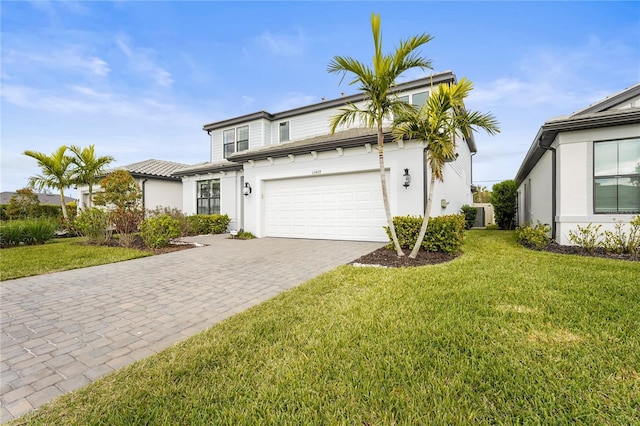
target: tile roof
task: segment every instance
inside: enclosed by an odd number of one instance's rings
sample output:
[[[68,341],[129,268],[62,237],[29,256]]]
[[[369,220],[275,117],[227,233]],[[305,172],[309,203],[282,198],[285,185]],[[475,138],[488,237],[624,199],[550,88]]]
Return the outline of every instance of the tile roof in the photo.
[[[242,165],[238,163],[233,162],[226,160],[222,161],[214,162],[206,162],[193,165],[186,166],[182,168],[175,170],[172,175],[175,177],[180,176],[190,175],[194,175],[202,173],[212,173],[225,170],[242,170]]]
[[[118,169],[123,169],[128,171],[133,175],[156,176],[154,177],[177,179],[171,174],[176,170],[187,167],[187,164],[180,163],[162,160],[149,159],[143,161],[115,168]]]
[[[45,205],[60,205],[60,198],[59,194],[55,194],[35,193],[38,197],[40,204]],[[11,192],[5,191],[0,194],[0,204],[8,204],[12,196],[16,194],[16,192]],[[75,199],[71,197],[65,196],[65,203],[73,202]]]

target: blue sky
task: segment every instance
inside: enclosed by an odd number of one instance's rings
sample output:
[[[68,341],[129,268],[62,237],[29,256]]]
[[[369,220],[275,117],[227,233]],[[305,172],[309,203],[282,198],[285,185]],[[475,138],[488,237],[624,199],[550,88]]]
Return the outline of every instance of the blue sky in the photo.
[[[490,187],[496,181],[513,178],[539,127],[548,119],[573,112],[640,81],[640,2],[231,2],[109,1],[101,2],[3,1],[1,5],[1,190],[10,191],[26,186],[29,177],[40,172],[34,160],[21,154],[28,149],[51,153],[60,145],[95,145],[98,154],[115,156],[117,166],[153,158],[193,164],[209,160],[209,141],[203,124],[262,110],[276,112],[348,94],[356,90],[325,70],[334,55],[348,55],[369,63],[372,52],[370,13],[381,13],[384,47],[390,51],[400,39],[425,32],[435,37],[420,52],[433,61],[435,72],[449,70],[474,82],[475,88],[466,105],[471,109],[495,114],[503,132],[494,138],[479,133],[476,138],[479,151],[474,158],[474,183]],[[415,71],[405,75],[404,80],[420,77],[428,72]]]

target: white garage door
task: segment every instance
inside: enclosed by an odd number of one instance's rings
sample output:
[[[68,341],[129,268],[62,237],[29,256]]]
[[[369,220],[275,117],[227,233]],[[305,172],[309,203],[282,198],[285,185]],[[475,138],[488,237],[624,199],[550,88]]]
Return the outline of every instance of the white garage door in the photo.
[[[384,228],[386,221],[382,199],[379,172],[363,172],[336,175],[325,175],[269,181],[265,184],[264,200],[265,214],[265,230],[267,236],[278,237],[367,241],[388,241]]]

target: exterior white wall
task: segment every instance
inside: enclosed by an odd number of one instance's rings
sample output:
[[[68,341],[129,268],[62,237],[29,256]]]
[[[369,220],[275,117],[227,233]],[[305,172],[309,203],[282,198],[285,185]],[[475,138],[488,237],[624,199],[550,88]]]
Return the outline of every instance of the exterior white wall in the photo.
[[[266,160],[256,161],[252,166],[245,162],[244,179],[252,186],[252,194],[246,197],[244,207],[245,229],[260,237],[264,236],[264,208],[263,203],[265,182],[277,179],[326,175],[330,174],[341,175],[348,181],[349,173],[380,170],[376,147],[372,145],[370,151],[363,147],[344,149],[341,154],[336,150],[324,152],[318,152],[316,158],[309,154],[298,155],[293,158],[274,158],[272,163]],[[418,142],[408,141],[401,148],[396,144],[385,144],[385,166],[389,174],[388,184],[391,212],[392,216],[405,215],[422,215],[424,211],[424,145]],[[431,216],[459,213],[462,204],[472,204],[472,196],[469,187],[468,167],[462,167],[462,173],[455,172],[448,164],[445,168],[445,183],[438,182],[434,191],[434,203]],[[402,186],[405,167],[409,169],[412,180],[408,189]],[[444,197],[449,202],[445,208],[441,208],[440,201]]]
[[[528,218],[530,223],[535,224],[538,222],[545,224],[551,225],[553,220],[552,213],[552,152],[546,151],[536,166],[518,188],[518,210],[517,215],[518,223],[522,224],[526,223]],[[530,191],[530,203],[525,202],[526,190]]]
[[[595,214],[593,198],[593,142],[640,137],[640,125],[626,125],[613,127],[559,133],[553,145],[557,151],[557,182],[556,239],[559,244],[570,245],[569,231],[577,231],[577,226],[585,226],[590,223],[602,225],[601,231],[614,229],[616,221],[628,223],[635,215],[613,214]],[[524,182],[532,181],[532,197],[532,220],[551,224],[551,183],[550,152],[547,152],[525,179],[519,190],[519,207],[523,205]],[[535,189],[546,184],[548,195],[544,191]]]
[[[154,179],[148,179],[144,184],[144,206],[146,210],[152,210],[159,207],[162,208],[166,207],[169,208],[183,210],[182,187],[182,183],[179,181],[173,181]],[[142,188],[142,179],[136,179]]]

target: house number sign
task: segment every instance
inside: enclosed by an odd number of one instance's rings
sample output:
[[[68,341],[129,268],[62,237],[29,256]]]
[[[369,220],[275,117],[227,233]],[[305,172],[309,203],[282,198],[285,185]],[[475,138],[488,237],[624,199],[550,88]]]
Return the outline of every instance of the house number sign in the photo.
[[[319,169],[315,169],[317,170],[312,170],[311,174],[313,175],[317,175],[322,173],[323,172]]]

